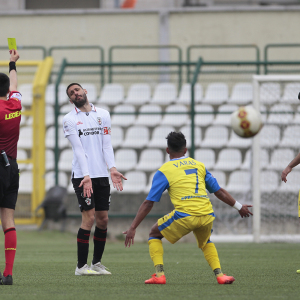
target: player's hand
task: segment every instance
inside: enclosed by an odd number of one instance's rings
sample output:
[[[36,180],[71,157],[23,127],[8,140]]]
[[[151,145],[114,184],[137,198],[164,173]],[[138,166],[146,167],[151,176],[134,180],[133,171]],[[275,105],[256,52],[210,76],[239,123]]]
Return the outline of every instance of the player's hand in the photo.
[[[18,50],[11,49],[13,50],[9,50],[10,54],[10,61],[15,62],[19,59],[19,55],[17,51]]]
[[[245,217],[251,217],[249,216],[254,214],[250,211],[249,211],[248,207],[252,207],[252,205],[250,205],[244,204],[243,206],[242,204],[242,207],[239,211],[239,213],[242,218]]]
[[[127,231],[123,232],[123,234],[126,234],[125,243],[125,247],[129,247],[134,244],[134,236],[135,238],[136,229],[134,229],[130,227]]]
[[[288,174],[292,171],[292,168],[288,166],[282,171],[281,177],[282,181],[286,182],[285,183],[287,182],[287,178],[286,178]]]
[[[90,198],[92,193],[93,193],[92,184],[91,178],[89,176],[85,176],[81,182],[79,186],[79,187],[83,186],[83,196],[86,197]]]
[[[115,188],[120,191],[122,191],[123,190],[122,179],[127,180],[127,179],[124,175],[117,171],[118,170],[114,167],[110,169],[110,173],[112,182],[114,187]]]

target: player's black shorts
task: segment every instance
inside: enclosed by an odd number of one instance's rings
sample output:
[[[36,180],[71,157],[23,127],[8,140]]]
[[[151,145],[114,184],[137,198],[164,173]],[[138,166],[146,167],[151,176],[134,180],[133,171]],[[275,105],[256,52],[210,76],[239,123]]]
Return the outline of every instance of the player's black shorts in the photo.
[[[5,208],[15,209],[16,204],[18,195],[19,183],[19,172],[18,165],[16,161],[17,160],[9,160],[10,166],[5,167],[2,158],[0,158],[0,207]]]
[[[78,201],[81,212],[90,210],[95,208],[95,211],[108,211],[110,203],[110,188],[109,181],[108,177],[102,177],[98,178],[91,178],[92,182],[93,193],[90,198],[86,197],[83,197],[83,187],[78,187],[83,179],[84,178],[72,178],[73,187],[77,196]]]

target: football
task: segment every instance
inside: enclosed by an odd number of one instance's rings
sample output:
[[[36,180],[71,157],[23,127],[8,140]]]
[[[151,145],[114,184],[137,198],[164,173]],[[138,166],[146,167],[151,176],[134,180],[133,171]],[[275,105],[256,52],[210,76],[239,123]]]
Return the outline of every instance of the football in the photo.
[[[246,106],[244,107],[240,107],[239,109],[232,113],[231,118],[231,126],[235,133],[239,136],[245,138],[253,137],[254,136],[259,132],[263,125],[261,116],[260,112],[259,112],[251,106]]]

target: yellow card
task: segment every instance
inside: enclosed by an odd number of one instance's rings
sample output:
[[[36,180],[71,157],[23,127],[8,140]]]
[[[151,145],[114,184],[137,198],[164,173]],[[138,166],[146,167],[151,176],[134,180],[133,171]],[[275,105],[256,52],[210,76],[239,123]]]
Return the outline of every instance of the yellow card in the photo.
[[[13,50],[11,49],[17,50],[17,48],[16,39],[14,38],[8,38],[8,44],[9,50]]]

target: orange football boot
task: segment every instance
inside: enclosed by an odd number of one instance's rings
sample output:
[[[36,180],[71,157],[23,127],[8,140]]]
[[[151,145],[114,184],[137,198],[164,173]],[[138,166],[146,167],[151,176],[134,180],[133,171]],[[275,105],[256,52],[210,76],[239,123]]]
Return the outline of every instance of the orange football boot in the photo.
[[[217,277],[217,280],[219,284],[232,284],[235,280],[236,279],[232,276],[228,276],[225,274],[222,276]]]
[[[166,284],[166,280],[165,275],[159,276],[161,277],[156,277],[156,274],[153,274],[151,278],[145,281],[145,284]]]

